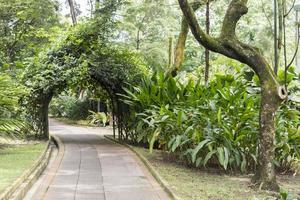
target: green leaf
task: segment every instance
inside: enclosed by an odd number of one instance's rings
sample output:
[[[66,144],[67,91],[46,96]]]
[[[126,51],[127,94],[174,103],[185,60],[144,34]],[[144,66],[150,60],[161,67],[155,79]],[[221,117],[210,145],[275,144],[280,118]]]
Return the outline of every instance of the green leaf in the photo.
[[[224,149],[225,156],[224,163],[224,168],[226,171],[229,161],[229,152],[227,148],[225,146]]]
[[[153,147],[155,142],[157,138],[160,133],[160,128],[157,128],[154,133],[153,133],[150,141],[149,144],[150,153],[154,152],[153,151]]]
[[[204,167],[206,164],[217,151],[218,150],[212,150],[214,151],[210,151],[206,156],[203,162]]]
[[[175,141],[172,146],[171,150],[173,153],[180,144],[181,142],[181,136],[180,135],[176,136],[176,137]]]
[[[221,106],[218,110],[217,118],[218,120],[218,124],[221,124],[222,110]]]
[[[218,147],[217,149],[218,155],[218,159],[220,164],[224,167],[224,149],[222,147]]]
[[[193,151],[192,156],[192,162],[195,162],[197,154],[202,148],[202,147],[210,141],[210,139],[206,139],[202,141],[201,141],[196,147]]]

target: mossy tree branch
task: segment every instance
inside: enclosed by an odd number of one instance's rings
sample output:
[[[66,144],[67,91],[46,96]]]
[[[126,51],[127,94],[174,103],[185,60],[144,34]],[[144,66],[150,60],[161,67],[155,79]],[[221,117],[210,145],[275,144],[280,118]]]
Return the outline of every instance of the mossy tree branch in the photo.
[[[192,7],[189,5],[188,0],[179,0],[179,3],[186,20],[189,25],[192,32],[197,41],[206,48],[214,52],[219,53],[228,57],[239,61],[251,67],[262,80],[267,79],[279,87],[279,84],[274,73],[272,69],[264,57],[262,56],[260,51],[255,47],[244,43],[238,40],[236,33],[236,27],[238,22],[243,15],[247,14],[248,10],[247,5],[247,0],[232,0],[228,7],[226,14],[223,21],[221,32],[220,36],[215,38],[205,33],[200,26],[197,19]]]
[[[174,61],[174,65],[171,70],[171,74],[173,77],[176,76],[181,67],[184,60],[184,52],[187,38],[189,31],[189,25],[185,19],[185,18],[183,15],[181,22],[181,27],[179,35],[177,41],[175,49]],[[200,8],[202,6],[206,4],[208,0],[198,0],[190,4],[194,12]]]

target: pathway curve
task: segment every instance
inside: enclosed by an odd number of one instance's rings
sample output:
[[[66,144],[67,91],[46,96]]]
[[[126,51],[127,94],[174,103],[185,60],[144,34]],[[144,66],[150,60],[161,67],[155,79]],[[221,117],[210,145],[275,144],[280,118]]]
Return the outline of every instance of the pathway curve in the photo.
[[[58,137],[62,142],[64,147],[51,162],[41,177],[28,193],[25,199],[36,200],[117,200],[163,200],[168,199],[167,195],[154,179],[134,153],[127,149],[127,148],[104,139],[103,134],[111,134],[111,130],[104,128],[91,128],[72,126],[63,124],[54,120],[50,120],[50,132]]]

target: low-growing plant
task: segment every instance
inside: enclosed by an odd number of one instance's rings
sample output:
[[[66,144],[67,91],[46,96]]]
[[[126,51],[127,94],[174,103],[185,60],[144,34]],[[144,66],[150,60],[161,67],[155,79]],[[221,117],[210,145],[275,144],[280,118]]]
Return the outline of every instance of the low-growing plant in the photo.
[[[89,123],[93,125],[99,125],[106,126],[107,123],[109,119],[107,115],[103,112],[96,112],[89,110],[90,115],[87,118],[88,121],[89,119]]]

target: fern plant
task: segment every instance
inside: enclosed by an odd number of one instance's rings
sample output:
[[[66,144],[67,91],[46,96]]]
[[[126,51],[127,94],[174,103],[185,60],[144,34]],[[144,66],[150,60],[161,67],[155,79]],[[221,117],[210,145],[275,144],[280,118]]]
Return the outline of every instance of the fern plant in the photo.
[[[87,118],[89,121],[89,123],[95,125],[95,124],[99,125],[106,126],[106,124],[108,121],[108,116],[103,112],[96,112],[89,110],[90,114],[91,113]]]

